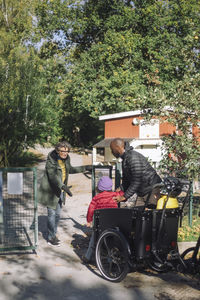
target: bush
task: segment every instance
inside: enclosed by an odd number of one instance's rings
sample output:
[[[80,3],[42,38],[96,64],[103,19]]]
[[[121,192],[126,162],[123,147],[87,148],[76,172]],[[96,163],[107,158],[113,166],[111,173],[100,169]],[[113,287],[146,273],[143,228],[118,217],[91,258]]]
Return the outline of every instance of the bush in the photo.
[[[196,216],[192,218],[194,219],[192,221],[192,226],[191,228],[188,224],[188,216],[186,216],[183,218],[182,227],[179,228],[178,233],[178,242],[193,241],[197,241],[198,238],[200,233],[200,218]]]

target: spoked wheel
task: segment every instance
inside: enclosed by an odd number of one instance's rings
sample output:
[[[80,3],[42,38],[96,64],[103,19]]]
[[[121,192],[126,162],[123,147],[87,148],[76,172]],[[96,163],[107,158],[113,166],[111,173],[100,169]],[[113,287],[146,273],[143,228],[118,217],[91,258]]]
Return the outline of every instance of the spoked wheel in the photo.
[[[96,260],[97,266],[103,277],[108,280],[114,282],[119,282],[123,280],[126,276],[129,270],[129,265],[128,244],[126,240],[123,235],[119,232],[115,230],[105,230],[101,235],[98,240],[96,247]]]
[[[159,255],[159,259],[157,258],[155,257],[157,256],[152,256],[150,260],[148,260],[148,264],[151,269],[155,271],[160,273],[169,271],[171,268],[167,263],[166,261],[167,257],[167,255],[163,254],[161,255]]]
[[[181,257],[183,260],[186,267],[186,269],[182,271],[187,271],[191,273],[195,273],[200,272],[200,248],[197,254],[197,256],[195,260],[194,261],[193,255],[196,248],[194,247],[193,247],[186,249],[181,255]]]

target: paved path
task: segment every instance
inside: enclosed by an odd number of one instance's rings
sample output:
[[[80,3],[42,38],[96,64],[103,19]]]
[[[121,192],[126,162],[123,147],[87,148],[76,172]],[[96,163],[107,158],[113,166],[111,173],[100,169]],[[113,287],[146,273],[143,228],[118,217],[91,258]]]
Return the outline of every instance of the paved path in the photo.
[[[47,244],[46,239],[46,208],[39,206],[38,218],[39,220],[39,243],[36,254],[12,254],[0,256],[0,300],[84,300],[88,299],[109,300],[152,300],[157,299],[172,300],[195,300],[199,299],[199,286],[197,282],[190,277],[171,272],[166,274],[159,275],[150,271],[137,272],[128,274],[126,278],[120,283],[111,283],[102,279],[96,267],[91,265],[87,266],[83,264],[80,258],[85,251],[88,242],[88,238],[86,234],[88,231],[85,225],[85,219],[88,205],[91,199],[91,179],[82,174],[71,174],[69,182],[72,186],[73,197],[69,198],[62,211],[59,233],[62,243],[60,248],[55,248]],[[71,153],[72,166],[81,164],[85,161],[85,157]],[[45,161],[38,166],[38,179],[42,177]],[[50,149],[39,149],[46,155]]]

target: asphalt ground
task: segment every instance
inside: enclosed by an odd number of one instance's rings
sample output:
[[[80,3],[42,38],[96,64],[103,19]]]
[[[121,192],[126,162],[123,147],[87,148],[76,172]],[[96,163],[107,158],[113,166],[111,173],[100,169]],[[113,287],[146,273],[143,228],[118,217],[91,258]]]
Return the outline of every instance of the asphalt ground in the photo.
[[[69,178],[69,185],[72,185],[72,189],[73,197],[69,198],[62,210],[59,228],[59,236],[61,240],[61,247],[54,247],[47,244],[47,232],[46,227],[47,215],[46,208],[38,204],[38,221],[39,227],[38,242],[38,246],[35,253],[9,253],[0,255],[0,300],[84,300],[88,299],[109,300],[119,300],[123,299],[130,300],[152,300],[157,299],[172,300],[195,300],[200,299],[200,287],[199,278],[175,272],[171,272],[159,274],[150,270],[141,270],[137,272],[129,273],[123,281],[119,283],[112,283],[102,278],[95,264],[87,265],[82,262],[81,258],[87,248],[90,232],[86,226],[86,216],[88,204],[91,200],[91,178],[82,174],[72,174]],[[89,163],[92,158],[72,153],[70,153],[73,166]],[[43,173],[45,160],[37,166],[38,174],[38,184]],[[38,150],[46,156],[51,149],[45,149],[39,148]]]

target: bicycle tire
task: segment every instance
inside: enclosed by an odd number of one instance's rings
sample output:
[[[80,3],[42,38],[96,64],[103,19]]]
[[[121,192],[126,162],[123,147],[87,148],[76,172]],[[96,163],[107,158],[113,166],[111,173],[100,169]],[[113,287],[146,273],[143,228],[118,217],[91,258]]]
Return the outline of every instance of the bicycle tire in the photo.
[[[196,248],[197,247],[191,247],[187,249],[181,254],[181,258],[183,259],[184,263],[186,266],[186,270],[184,270],[184,271],[195,274],[195,273],[200,272],[200,251],[198,252],[196,260],[195,261],[192,257],[194,252]]]
[[[129,258],[128,251],[127,242],[125,238],[121,233],[116,230],[109,229],[103,232],[99,238],[97,242],[95,254],[97,266],[100,272],[105,279],[114,282],[119,282],[123,280],[126,276],[129,270]]]

